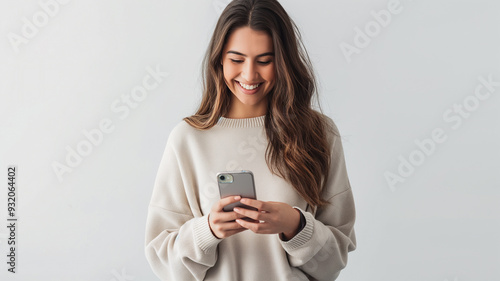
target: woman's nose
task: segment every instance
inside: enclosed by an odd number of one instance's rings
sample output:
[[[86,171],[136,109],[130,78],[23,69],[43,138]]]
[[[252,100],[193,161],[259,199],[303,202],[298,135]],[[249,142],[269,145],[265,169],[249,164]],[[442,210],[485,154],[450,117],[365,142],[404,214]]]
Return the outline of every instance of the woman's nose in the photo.
[[[243,66],[243,70],[241,75],[246,81],[247,82],[254,82],[257,80],[258,76],[257,70],[254,62],[248,62]]]

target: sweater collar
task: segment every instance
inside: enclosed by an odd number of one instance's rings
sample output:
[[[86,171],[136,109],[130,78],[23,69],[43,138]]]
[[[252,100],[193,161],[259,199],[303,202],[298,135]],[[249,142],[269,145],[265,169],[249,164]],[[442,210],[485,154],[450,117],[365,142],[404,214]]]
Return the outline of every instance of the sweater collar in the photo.
[[[217,125],[223,127],[238,128],[242,128],[257,127],[264,126],[264,123],[266,115],[261,115],[263,116],[259,116],[250,118],[239,118],[241,119],[226,118],[222,116],[219,119]]]

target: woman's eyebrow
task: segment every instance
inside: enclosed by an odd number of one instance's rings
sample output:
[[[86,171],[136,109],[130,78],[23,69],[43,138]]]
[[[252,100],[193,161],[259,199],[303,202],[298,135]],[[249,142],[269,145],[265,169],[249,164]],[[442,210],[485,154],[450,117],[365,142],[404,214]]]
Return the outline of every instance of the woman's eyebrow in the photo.
[[[274,53],[272,52],[265,52],[267,53],[260,54],[255,57],[271,56],[274,56]],[[227,52],[228,54],[231,53],[242,56],[246,57],[248,56],[239,52],[230,50],[230,51]]]

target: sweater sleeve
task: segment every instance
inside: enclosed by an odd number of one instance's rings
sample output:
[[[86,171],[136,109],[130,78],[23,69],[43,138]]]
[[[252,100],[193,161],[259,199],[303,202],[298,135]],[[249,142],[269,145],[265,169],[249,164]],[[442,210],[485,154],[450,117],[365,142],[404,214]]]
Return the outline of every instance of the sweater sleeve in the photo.
[[[314,215],[295,206],[306,217],[306,226],[291,239],[287,241],[280,240],[281,245],[288,254],[290,265],[300,269],[314,280],[334,280],[340,275],[340,271],[347,266],[348,252],[356,250],[356,240],[354,228],[355,218],[355,206],[352,191],[347,173],[342,144],[340,138],[335,136],[331,150],[332,157],[329,175],[325,188],[327,189],[324,195],[330,204],[318,209]]]
[[[188,200],[193,191],[186,190],[187,183],[183,180],[183,170],[179,164],[179,159],[173,143],[175,143],[171,134],[164,151],[155,181],[147,215],[145,237],[145,255],[154,273],[162,280],[203,280],[208,269],[215,265],[217,258],[217,246],[221,240],[214,236],[209,228],[208,215],[194,217],[189,202],[194,200]]]

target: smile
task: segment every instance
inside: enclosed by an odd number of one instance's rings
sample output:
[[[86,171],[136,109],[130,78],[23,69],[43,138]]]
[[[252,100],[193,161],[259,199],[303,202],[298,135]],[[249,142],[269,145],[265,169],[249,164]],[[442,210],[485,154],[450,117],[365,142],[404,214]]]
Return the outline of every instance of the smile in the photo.
[[[261,85],[263,84],[261,83],[250,85],[245,84],[238,81],[237,81],[243,88],[249,90],[253,90],[257,88]]]

